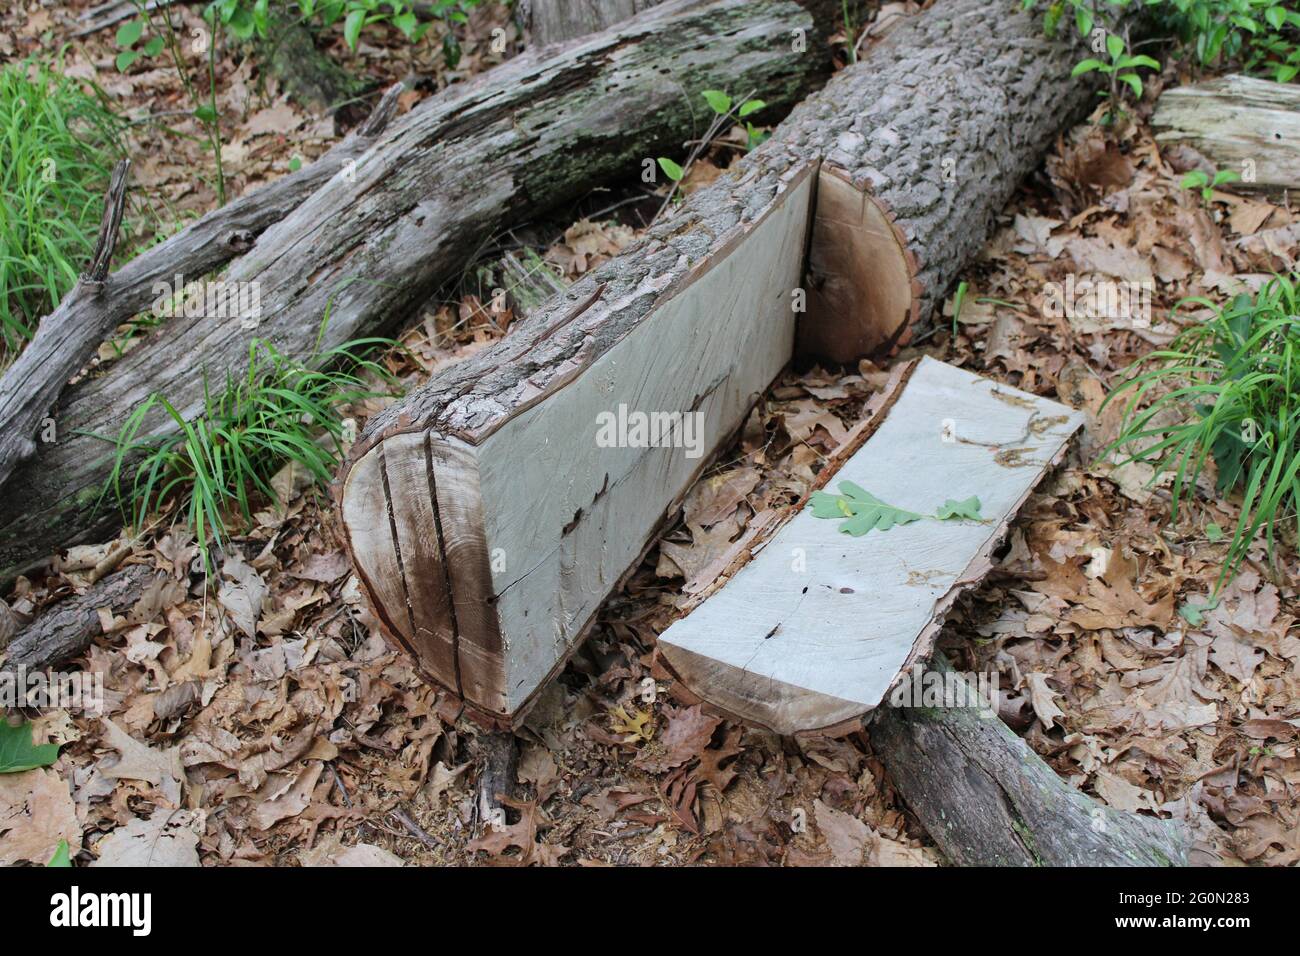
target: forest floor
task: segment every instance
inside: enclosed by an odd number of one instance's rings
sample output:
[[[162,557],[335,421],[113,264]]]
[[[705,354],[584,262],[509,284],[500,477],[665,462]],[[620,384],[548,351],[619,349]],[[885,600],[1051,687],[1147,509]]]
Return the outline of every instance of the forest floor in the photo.
[[[586,645],[542,695],[521,733],[520,796],[505,830],[484,830],[474,804],[484,736],[382,640],[344,556],[329,494],[283,473],[286,508],[266,507],[227,552],[218,590],[191,572],[197,547],[182,524],[165,522],[143,537],[75,550],[46,574],[19,580],[7,602],[28,615],[89,585],[88,568],[126,542],[133,560],[171,571],[188,595],[152,619],[107,633],[79,664],[105,678],[104,715],[49,713],[36,720],[39,739],[64,744],[56,765],[0,784],[0,830],[26,805],[43,832],[65,836],[80,863],[103,853],[107,835],[145,819],[194,834],[203,865],[320,864],[363,861],[420,864],[942,864],[942,858],[896,796],[864,730],[841,740],[786,740],[675,705],[653,662],[656,636],[674,617],[686,583],[712,565],[757,513],[798,501],[885,375],[866,362],[856,369],[793,369],[769,390],[732,446],[706,472],[640,567],[606,604]],[[1137,468],[1095,463],[1117,429],[1119,407],[1099,408],[1129,362],[1207,314],[1200,304],[1173,310],[1188,295],[1223,301],[1295,265],[1300,207],[1218,191],[1210,202],[1179,186],[1184,157],[1160,155],[1146,121],[1159,81],[1119,131],[1091,120],[1068,132],[1004,211],[994,238],[962,275],[968,287],[953,333],[951,310],[934,333],[896,358],[924,353],[1088,412],[1083,440],[1022,510],[994,573],[950,613],[941,643],[960,669],[998,675],[1004,719],[1069,782],[1115,808],[1186,819],[1198,837],[1198,861],[1284,865],[1300,860],[1299,652],[1295,548],[1280,548],[1277,568],[1258,549],[1219,607],[1194,626],[1177,611],[1212,590],[1228,544],[1206,529],[1235,525],[1239,511],[1207,482],[1171,523],[1168,488]],[[344,132],[284,100],[250,57],[222,56],[219,83],[229,187],[235,195],[318,155]],[[179,108],[182,92],[171,70],[115,71],[113,30],[72,40],[77,1],[56,7],[12,8],[0,18],[0,54],[15,58],[67,44],[65,69],[99,83],[128,116]],[[409,386],[499,337],[512,317],[485,309],[491,262],[445,299],[431,302],[386,362]],[[617,253],[656,205],[633,200],[595,220],[581,216],[624,196],[601,192],[561,223],[522,224],[500,247],[531,246],[569,280]],[[178,222],[214,203],[203,144],[140,124],[132,142],[141,197]],[[449,74],[438,41],[332,49],[342,64],[382,85],[412,73],[438,78],[406,94],[404,108],[449,82],[493,64],[484,39],[506,16],[486,10],[465,29],[457,75]],[[1046,309],[1047,287],[1073,273],[1156,284],[1150,328]]]

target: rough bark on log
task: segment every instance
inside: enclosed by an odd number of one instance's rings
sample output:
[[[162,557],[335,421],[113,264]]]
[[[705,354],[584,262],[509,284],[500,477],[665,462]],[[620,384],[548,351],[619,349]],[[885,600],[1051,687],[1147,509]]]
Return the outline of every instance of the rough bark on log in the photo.
[[[1161,94],[1151,121],[1156,140],[1163,147],[1179,144],[1190,146],[1211,161],[1217,169],[1232,170],[1242,178],[1229,184],[1231,188],[1300,188],[1300,89],[1294,86],[1240,75],[1229,75],[1192,85],[1167,89]]]
[[[539,45],[561,42],[605,29],[610,26],[627,20],[636,14],[659,4],[664,0],[530,0],[527,18],[533,42]]]
[[[676,448],[596,453],[592,415],[626,404],[643,412],[692,413],[713,396],[705,453],[712,451],[766,383],[761,376],[788,359],[777,302],[788,304],[803,265],[802,248],[786,240],[790,262],[774,261],[762,224],[791,202],[799,176],[821,159],[809,258],[809,312],[798,322],[803,347],[831,359],[853,358],[898,341],[929,312],[965,260],[989,236],[995,215],[1065,123],[1088,108],[1091,90],[1069,75],[1079,54],[1078,39],[1049,40],[1036,16],[979,0],[943,0],[905,24],[798,108],[737,170],[691,196],[672,217],[514,328],[503,342],[448,370],[371,421],[341,479],[342,510],[354,561],[389,634],[411,650],[426,673],[461,696],[480,717],[509,723],[578,642],[601,600],[624,574],[695,473]],[[713,268],[732,274],[707,302],[683,309],[680,294]],[[766,289],[765,307],[750,309],[748,324],[730,322],[745,284]],[[675,393],[648,385],[676,375]],[[723,328],[731,340],[709,338]]]
[[[1192,838],[1179,823],[1113,810],[1070,786],[1000,720],[979,706],[952,706],[886,706],[878,709],[868,729],[873,749],[900,795],[952,864],[976,866],[1186,866]],[[979,692],[939,655],[932,668],[935,676],[963,681],[971,702]]]
[[[258,328],[201,318],[174,319],[99,376],[67,389],[53,413],[61,440],[43,446],[12,476],[0,520],[0,576],[10,576],[69,544],[92,539],[114,525],[118,512],[94,507],[112,464],[112,438],[127,415],[151,393],[160,392],[187,417],[201,409],[205,375],[213,382],[246,369],[250,340],[260,337],[291,357],[311,354],[323,316],[325,349],[359,335],[391,330],[463,267],[482,240],[518,218],[566,202],[602,180],[640,174],[643,161],[698,131],[698,90],[709,88],[758,89],[773,106],[792,104],[817,82],[826,64],[810,12],[816,0],[692,0],[673,0],[622,26],[561,47],[523,55],[461,86],[451,88],[399,119],[341,175],[337,175],[264,233],[222,279],[227,283],[260,282],[263,317]],[[134,294],[127,317],[152,302],[151,283],[166,278],[140,264],[143,256],[107,279],[115,305]],[[92,301],[70,302],[62,321],[79,334],[88,324],[105,311]],[[146,421],[141,435],[171,430],[161,414]],[[796,30],[808,38],[806,50],[792,51],[791,36]],[[220,264],[230,256],[213,251],[209,263]]]
[[[106,245],[103,229],[94,263],[87,274],[40,323],[33,338],[0,380],[0,485],[26,460],[34,457],[40,464],[26,468],[27,481],[36,482],[35,474],[59,488],[56,496],[89,492],[91,504],[98,495],[92,469],[77,474],[87,461],[102,456],[93,439],[71,435],[74,429],[96,427],[105,416],[124,418],[130,409],[95,408],[94,399],[83,416],[68,410],[68,400],[54,416],[57,431],[66,433],[62,443],[71,455],[58,455],[59,441],[42,448],[33,439],[69,379],[84,365],[112,330],[147,308],[158,298],[157,284],[172,283],[178,274],[194,280],[220,267],[253,246],[257,237],[360,156],[392,117],[401,85],[391,88],[365,124],[314,163],[211,212],[161,244],[142,253],[113,274],[106,274],[108,263],[99,253],[106,248],[110,257],[120,217],[120,197],[110,186],[103,227],[113,226]],[[58,529],[25,525],[36,536],[34,550],[13,539],[0,546],[0,577],[7,578],[61,545]],[[37,507],[30,502],[54,503],[49,483],[22,507]],[[70,474],[64,477],[49,472],[49,468],[64,468],[67,461]],[[7,519],[23,521],[21,513],[9,511]],[[96,387],[88,381],[80,390],[94,392]],[[146,380],[137,390],[149,394]]]
[[[179,599],[184,594],[175,594],[171,578],[147,565],[131,565],[105,577],[83,594],[64,599],[38,616],[16,635],[8,647],[3,670],[14,672],[20,666],[32,671],[56,665],[82,654],[103,631],[99,610],[107,607],[115,616],[124,615],[136,608],[152,587],[161,594],[165,588],[171,596]],[[153,609],[154,614],[162,604],[161,597]]]

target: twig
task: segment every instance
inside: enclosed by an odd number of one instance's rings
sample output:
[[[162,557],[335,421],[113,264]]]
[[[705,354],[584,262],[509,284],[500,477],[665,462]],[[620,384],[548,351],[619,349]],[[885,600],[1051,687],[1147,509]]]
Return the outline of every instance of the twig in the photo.
[[[404,826],[416,839],[429,848],[440,848],[441,844],[425,830],[400,807],[396,807],[390,812],[391,816]]]

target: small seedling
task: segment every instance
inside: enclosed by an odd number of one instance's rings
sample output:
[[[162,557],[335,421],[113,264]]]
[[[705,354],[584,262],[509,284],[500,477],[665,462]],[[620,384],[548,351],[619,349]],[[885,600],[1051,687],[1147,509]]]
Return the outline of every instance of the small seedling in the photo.
[[[1241,175],[1234,171],[1225,169],[1215,171],[1212,178],[1202,170],[1194,169],[1185,174],[1180,183],[1181,189],[1199,189],[1202,200],[1207,204],[1211,202],[1215,188],[1226,183],[1241,180]]]
[[[1161,64],[1147,55],[1135,55],[1129,52],[1127,41],[1122,37],[1112,33],[1107,35],[1105,41],[1109,62],[1094,58],[1084,59],[1073,68],[1072,75],[1076,77],[1092,72],[1101,73],[1109,79],[1108,88],[1098,93],[1109,100],[1108,117],[1112,119],[1123,112],[1119,106],[1121,99],[1120,83],[1125,84],[1131,89],[1136,99],[1141,99],[1145,88],[1137,69],[1144,68],[1159,71]]]
[[[764,108],[766,104],[763,100],[746,97],[737,105],[729,95],[720,90],[703,90],[702,96],[713,112],[714,117],[704,136],[697,142],[683,165],[665,157],[659,157],[656,162],[674,184],[657,215],[662,213],[676,198],[680,184],[693,164],[733,123],[744,120],[747,137],[746,150],[752,150],[762,143],[769,135],[759,130],[745,118]]]

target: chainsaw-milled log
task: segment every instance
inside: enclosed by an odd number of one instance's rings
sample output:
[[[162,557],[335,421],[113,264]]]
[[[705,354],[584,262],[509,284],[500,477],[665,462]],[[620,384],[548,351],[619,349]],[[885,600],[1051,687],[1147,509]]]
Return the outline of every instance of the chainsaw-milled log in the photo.
[[[1300,189],[1300,90],[1296,86],[1240,75],[1230,75],[1187,86],[1169,88],[1161,94],[1152,117],[1152,128],[1160,146],[1187,145],[1203,155],[1218,169],[1235,172],[1240,178],[1229,183],[1230,188]]]
[[[675,240],[660,240],[640,249],[635,269],[621,269],[559,315],[542,312],[493,349],[494,363],[475,362],[474,379],[455,376],[449,392],[421,389],[366,433],[341,481],[342,518],[356,568],[387,631],[412,653],[426,674],[449,687],[479,714],[507,723],[563,661],[605,597],[645,548],[671,501],[686,490],[791,356],[794,334],[793,294],[798,286],[816,170],[810,164],[766,179],[754,168],[742,193],[720,190],[692,204],[693,229]],[[633,433],[643,414],[647,429],[670,422],[667,434]],[[476,381],[493,392],[464,389]]]
[[[1062,125],[1087,108],[1092,92],[1069,74],[1078,57],[1077,40],[1049,40],[1036,16],[981,0],[943,0],[906,24],[794,111],[770,140],[630,247],[517,325],[505,340],[442,373],[371,421],[342,477],[341,509],[356,567],[389,633],[412,652],[426,674],[461,696],[473,711],[505,724],[514,719],[582,637],[602,599],[614,588],[704,464],[673,449],[601,448],[596,441],[600,415],[705,412],[703,456],[713,452],[794,351],[795,320],[803,350],[831,360],[849,360],[902,342],[929,313],[960,266],[989,236],[995,215]],[[799,241],[817,180],[809,252]]]
[[[945,614],[962,591],[978,582],[992,566],[992,556],[1018,509],[1082,423],[1082,415],[1058,403],[1013,389],[926,357],[906,377],[901,393],[888,395],[859,435],[870,435],[844,462],[829,462],[818,478],[826,493],[837,493],[847,481],[907,515],[895,526],[853,537],[840,530],[849,517],[826,519],[803,507],[769,541],[751,543],[745,560],[700,597],[693,610],[659,635],[659,659],[684,685],[688,695],[725,714],[785,734],[835,731],[869,714],[911,665],[927,658]],[[977,498],[980,519],[935,519],[949,499],[960,502]]]

